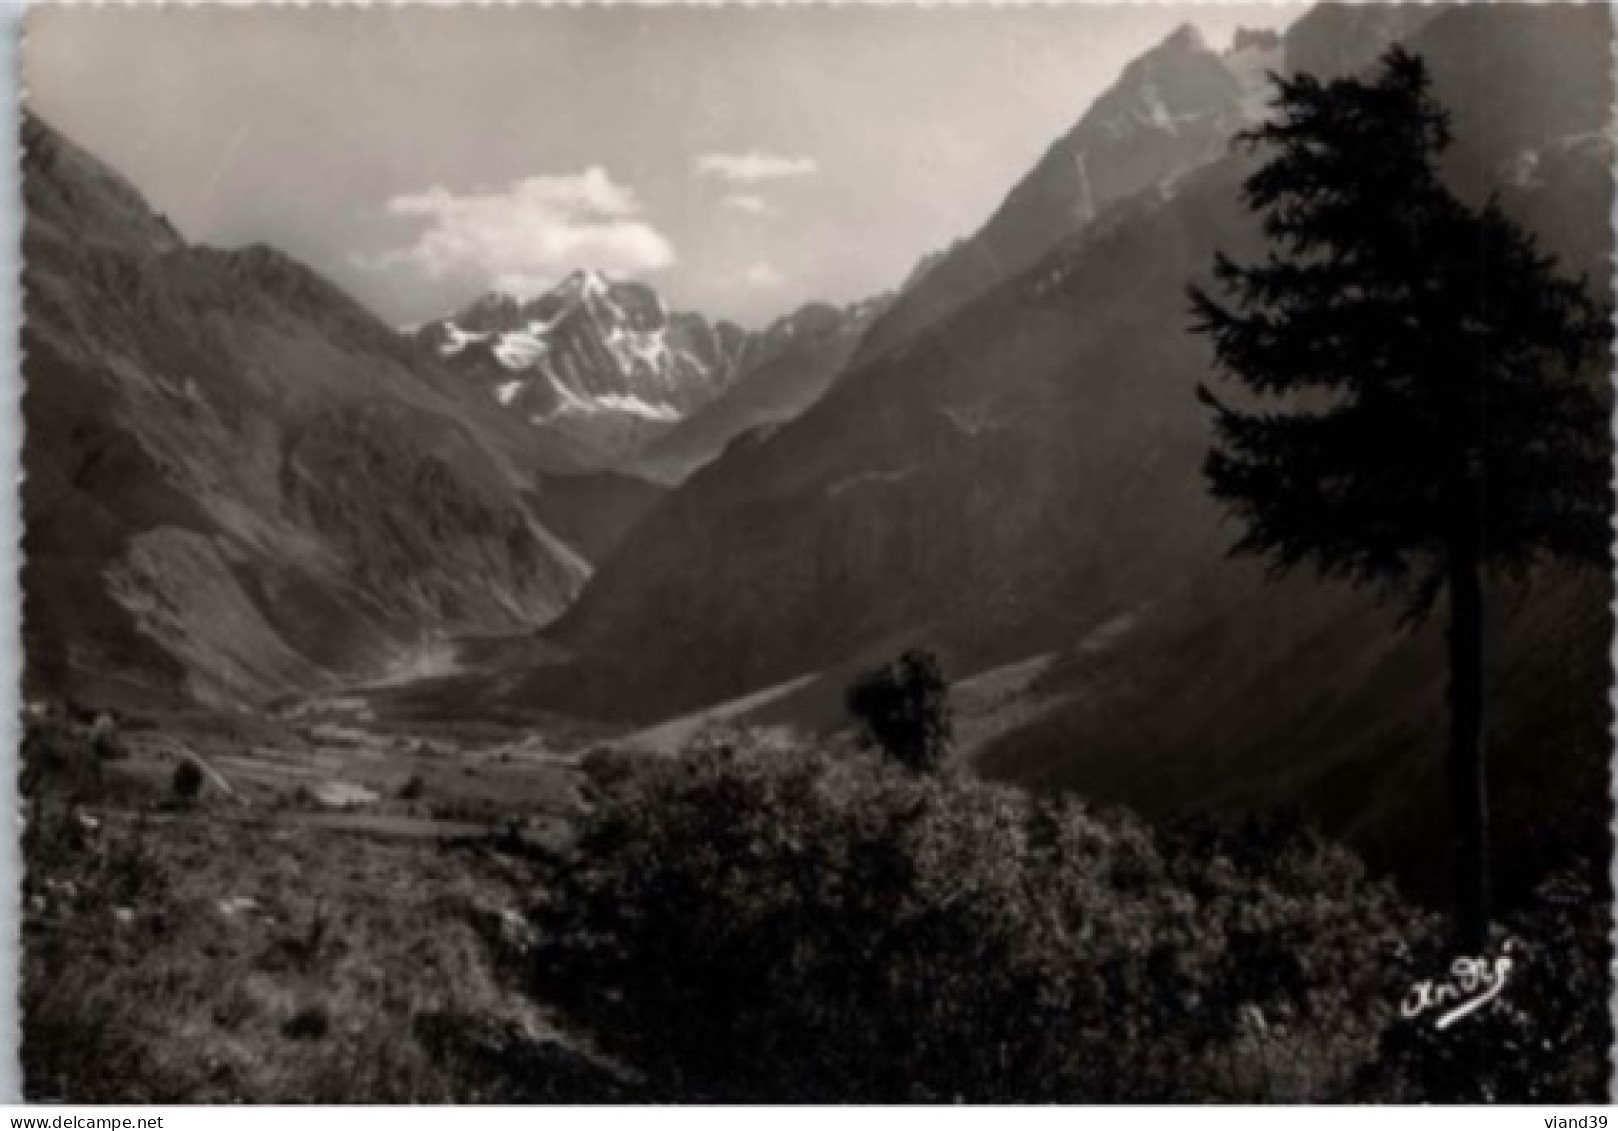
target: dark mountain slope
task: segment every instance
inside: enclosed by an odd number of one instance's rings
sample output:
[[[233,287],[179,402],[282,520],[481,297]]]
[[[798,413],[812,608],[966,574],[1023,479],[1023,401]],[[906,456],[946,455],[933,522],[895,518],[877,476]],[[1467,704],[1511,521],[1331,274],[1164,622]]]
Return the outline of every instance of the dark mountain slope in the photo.
[[[1203,442],[1206,424],[1183,376],[1198,368],[1197,345],[1184,335],[1155,332],[1165,319],[1180,318],[1182,282],[1218,248],[1248,239],[1244,218],[1228,207],[1162,207],[1153,200],[1096,225],[1056,262],[994,291],[950,319],[846,378],[798,420],[763,439],[745,437],[666,500],[638,528],[556,629],[557,638],[587,653],[620,659],[637,623],[662,647],[628,646],[636,665],[669,663],[621,701],[650,718],[810,671],[873,639],[947,619],[984,648],[1062,635],[1061,621],[1079,628],[1132,594],[1176,579],[1188,548],[1205,555],[1219,542],[1212,510],[1182,475],[1161,473],[1170,455],[1181,465]],[[1235,190],[1240,170],[1223,166],[1197,178],[1218,186],[1186,196],[1187,203],[1217,201]],[[684,648],[702,655],[702,663],[679,663]]]
[[[1394,43],[1407,42],[1433,20],[1457,7],[1453,4],[1343,3],[1335,1],[1317,4],[1286,29],[1284,37],[1284,70],[1293,73],[1307,73],[1324,80],[1357,73]]]
[[[123,181],[34,117],[24,122],[25,262],[24,594],[29,693],[181,695],[226,701],[256,700],[318,684],[340,672],[375,668],[424,629],[502,629],[542,623],[562,609],[588,573],[584,562],[535,521],[521,501],[545,455],[522,455],[451,388],[453,376],[418,365],[408,344],[326,281],[269,248],[228,251],[188,247]]]
[[[1204,808],[1248,809],[1283,803],[1299,805],[1429,896],[1440,896],[1448,877],[1441,753],[1447,728],[1442,616],[1412,632],[1397,627],[1398,607],[1302,577],[1267,585],[1253,562],[1189,570],[1190,583],[1137,609],[1134,634],[1117,648],[1071,654],[1066,668],[1048,676],[1034,697],[1048,696],[1035,721],[992,744],[980,761],[991,773],[1069,786],[1166,814]],[[1416,33],[1410,41],[1432,64],[1459,136],[1448,166],[1459,190],[1478,201],[1493,191],[1610,304],[1612,168],[1609,16],[1597,9],[1454,11]],[[1491,599],[1490,728],[1500,873],[1516,895],[1541,867],[1581,851],[1599,859],[1608,816],[1610,581],[1602,576],[1545,569],[1528,592],[1498,586]]]
[[[612,472],[599,472],[593,474],[551,477],[544,480],[541,491],[532,500],[533,509],[543,524],[587,560],[595,564],[606,560],[641,520],[667,493],[665,488],[634,476]]]
[[[646,618],[665,625],[676,647],[701,644],[717,654],[686,696],[668,687],[660,710],[718,698],[812,666],[869,636],[947,616],[989,625],[1049,619],[1048,598],[1076,624],[1116,602],[1108,590],[1142,591],[1216,562],[1227,537],[1203,491],[1199,468],[1208,440],[1207,421],[1190,392],[1208,364],[1204,345],[1186,332],[1184,285],[1205,275],[1216,249],[1249,256],[1260,252],[1256,228],[1236,202],[1248,159],[1238,154],[1185,177],[1169,197],[1154,191],[1118,204],[1047,261],[849,375],[801,418],[765,437],[742,441],[676,492],[638,528],[621,557],[601,572],[557,632],[580,647],[612,649]],[[1432,58],[1442,97],[1455,106],[1457,180],[1472,196],[1492,187],[1582,268],[1599,264],[1605,225],[1592,222],[1608,192],[1600,138],[1606,103],[1569,104],[1536,93],[1568,69],[1599,75],[1603,14],[1586,11],[1568,27],[1566,10],[1451,11],[1416,42]],[[1505,135],[1485,116],[1491,108],[1465,96],[1469,75],[1450,68],[1480,35],[1516,45],[1493,79],[1520,92],[1524,122],[1539,104],[1539,124]],[[1527,136],[1558,152],[1558,182],[1518,187],[1504,173]]]
[[[1373,598],[1296,578],[1280,589],[1261,585],[1255,565],[1224,560],[1234,534],[1206,495],[1200,471],[1210,432],[1191,391],[1210,363],[1205,344],[1186,332],[1185,283],[1205,279],[1215,250],[1252,259],[1263,247],[1237,200],[1250,159],[1238,154],[1114,206],[1045,261],[851,372],[801,418],[765,437],[738,442],[651,513],[550,634],[586,658],[581,670],[533,672],[524,694],[566,694],[599,710],[653,720],[829,667],[882,641],[925,640],[946,646],[957,675],[1050,649],[1070,656],[1040,691],[1050,702],[985,755],[992,772],[1096,791],[1153,809],[1299,800],[1365,845],[1380,841],[1417,811],[1391,799],[1429,797],[1443,674],[1431,635],[1407,635]],[[1603,9],[1452,9],[1413,35],[1455,117],[1454,182],[1473,198],[1494,191],[1576,269],[1602,282],[1611,248],[1610,19]],[[1550,575],[1531,603],[1498,612],[1496,748],[1519,741],[1501,774],[1525,782],[1531,762],[1589,748],[1601,731],[1605,700],[1588,694],[1604,677],[1608,624],[1603,586]],[[1536,785],[1538,796],[1579,797],[1580,774],[1569,767]],[[1125,624],[1100,660],[1086,641],[1113,623]]]
[[[631,463],[637,474],[665,483],[677,483],[719,455],[732,440],[753,428],[776,425],[794,418],[816,401],[842,370],[862,336],[889,303],[885,297],[839,309],[827,304],[810,304],[775,323],[748,341],[739,377],[725,393],[670,432],[652,441]]]
[[[1230,135],[1244,123],[1248,107],[1244,79],[1260,78],[1262,71],[1232,69],[1188,24],[1132,63],[1010,193],[980,231],[923,262],[892,309],[878,321],[857,352],[856,362],[867,361],[954,311],[995,284],[1010,279],[1050,251],[1060,240],[1081,230],[1111,204],[1172,180],[1222,153]]]

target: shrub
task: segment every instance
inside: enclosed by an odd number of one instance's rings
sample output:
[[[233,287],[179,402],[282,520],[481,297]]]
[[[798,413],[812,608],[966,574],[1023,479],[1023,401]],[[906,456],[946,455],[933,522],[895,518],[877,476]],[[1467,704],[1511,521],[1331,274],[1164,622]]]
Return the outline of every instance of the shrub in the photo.
[[[893,758],[910,769],[926,771],[937,767],[947,754],[952,734],[948,689],[936,656],[928,651],[909,650],[897,660],[858,679],[847,692],[847,709],[864,727],[868,736]]]
[[[105,775],[100,760],[86,736],[60,718],[47,718],[42,720],[28,720],[20,752],[21,773],[19,779],[20,791],[24,797],[37,798],[49,795],[74,804],[102,800]]]
[[[416,800],[422,797],[425,791],[425,783],[420,774],[413,774],[401,787],[398,792],[398,798],[405,800]]]
[[[89,736],[92,750],[99,759],[109,761],[120,760],[129,757],[129,752],[122,739],[117,722],[110,714],[102,713],[97,716],[90,729]]]
[[[644,757],[616,747],[602,746],[590,749],[579,762],[582,776],[581,788],[588,799],[597,800],[609,796],[633,776],[637,765]]]
[[[184,758],[176,765],[171,781],[173,793],[180,801],[189,803],[197,799],[201,792],[204,782],[204,776],[201,768],[192,758]]]
[[[1314,1096],[1338,1090],[1374,1047],[1377,1009],[1357,996],[1379,982],[1404,912],[1387,887],[1370,882],[1352,856],[1300,834],[1274,862],[1228,853],[1193,858],[1131,818],[961,778],[911,774],[864,754],[831,759],[803,749],[762,751],[734,737],[670,759],[644,759],[584,821],[575,864],[553,878],[554,898],[540,912],[537,976],[542,994],[573,1012],[599,1042],[645,1073],[654,1090],[675,1099],[722,1101],[1151,1101],[1281,1093],[1287,1084],[1243,1068],[1252,1030],[1261,1026],[1295,1050],[1321,1049]]]
[[[282,1034],[293,1040],[318,1040],[324,1038],[330,1030],[330,1013],[323,1004],[306,1004],[297,1010],[282,1026]]]
[[[29,894],[46,892],[46,880],[73,885],[80,906],[99,910],[145,903],[162,897],[168,891],[168,877],[150,841],[143,817],[113,833],[107,826],[92,828],[83,823],[83,811],[72,805],[40,804],[31,815],[25,849],[26,876],[23,890]]]

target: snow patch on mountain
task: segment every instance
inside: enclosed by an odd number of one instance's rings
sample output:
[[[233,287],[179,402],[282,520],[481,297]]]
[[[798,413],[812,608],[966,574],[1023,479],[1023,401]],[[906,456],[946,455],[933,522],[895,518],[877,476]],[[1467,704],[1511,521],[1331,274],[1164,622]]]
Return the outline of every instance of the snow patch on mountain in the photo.
[[[679,413],[671,407],[664,405],[653,405],[633,395],[625,396],[608,394],[598,398],[597,403],[606,410],[621,412],[651,420],[673,423],[681,419]]]
[[[644,284],[615,280],[597,271],[577,271],[544,294],[525,301],[501,293],[483,296],[452,317],[424,325],[416,334],[441,357],[482,383],[497,402],[535,424],[612,417],[669,424],[681,421],[725,391],[746,361],[748,335],[728,324],[711,323],[697,315],[671,313],[660,295]]]
[[[486,341],[489,336],[487,332],[466,331],[452,323],[442,323],[445,335],[444,340],[438,349],[442,356],[451,356],[460,352],[470,343]]]
[[[667,343],[664,327],[649,331],[626,329],[620,325],[614,325],[607,331],[605,341],[620,371],[627,375],[632,374],[639,363],[653,376],[661,376],[669,372],[674,361]]]
[[[534,425],[547,425],[569,417],[590,417],[605,414],[618,414],[660,423],[677,423],[682,417],[672,406],[650,402],[634,394],[605,393],[587,397],[575,392],[568,382],[560,380],[548,370],[542,372],[556,396],[556,408],[548,413],[531,413],[528,418]],[[511,385],[522,387],[525,383],[517,380],[500,387],[502,391]],[[503,399],[502,404],[509,404],[509,399]]]
[[[529,368],[540,357],[548,351],[548,345],[543,339],[543,335],[532,328],[536,323],[529,328],[500,335],[493,352],[497,360],[506,368],[517,370]]]

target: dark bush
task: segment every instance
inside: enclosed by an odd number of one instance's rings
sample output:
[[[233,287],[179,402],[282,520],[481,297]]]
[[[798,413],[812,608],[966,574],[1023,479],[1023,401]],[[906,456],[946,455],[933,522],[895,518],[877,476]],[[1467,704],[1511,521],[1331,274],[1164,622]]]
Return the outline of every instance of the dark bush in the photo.
[[[861,723],[870,739],[900,763],[912,769],[925,771],[936,768],[945,758],[953,735],[947,685],[935,654],[910,649],[897,660],[861,677],[848,689],[846,709]]]
[[[26,725],[20,753],[21,772],[19,778],[19,788],[23,796],[33,798],[49,795],[68,802],[81,803],[98,801],[102,798],[105,776],[101,761],[86,735],[58,717],[30,721]]]
[[[192,758],[184,758],[176,765],[171,781],[173,793],[182,802],[193,802],[201,793],[204,783],[204,775],[200,766]]]
[[[302,1007],[289,1018],[282,1026],[282,1035],[295,1040],[318,1040],[324,1038],[330,1030],[330,1017],[327,1008],[320,1004],[310,1004]]]
[[[632,776],[642,756],[614,747],[594,747],[581,759],[580,766],[582,777],[581,787],[587,799],[594,801],[609,795]]]
[[[121,736],[119,725],[112,715],[103,712],[97,716],[89,731],[89,738],[93,752],[99,758],[105,761],[116,761],[129,757],[129,752]]]
[[[864,754],[833,759],[803,750],[760,750],[736,740],[638,764],[584,822],[575,863],[553,878],[554,897],[540,914],[537,977],[545,998],[560,1003],[669,1099],[736,1101],[1087,1101],[1329,1097],[1341,1090],[1373,1049],[1393,1001],[1376,996],[1408,913],[1346,853],[1300,834],[1265,852],[1188,855],[1131,818],[956,777],[911,774]]]

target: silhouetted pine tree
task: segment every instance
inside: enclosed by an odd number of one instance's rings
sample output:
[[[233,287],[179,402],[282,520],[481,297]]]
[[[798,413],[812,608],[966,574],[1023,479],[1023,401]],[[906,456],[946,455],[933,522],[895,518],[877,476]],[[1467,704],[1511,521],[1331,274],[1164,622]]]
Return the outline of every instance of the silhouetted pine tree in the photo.
[[[1490,908],[1486,782],[1483,748],[1483,570],[1522,571],[1544,554],[1605,563],[1610,543],[1607,409],[1582,368],[1600,358],[1609,331],[1605,316],[1492,201],[1480,211],[1463,205],[1440,181],[1435,159],[1451,143],[1447,113],[1431,96],[1424,62],[1395,47],[1371,81],[1277,78],[1272,117],[1239,139],[1274,154],[1244,185],[1244,202],[1259,215],[1272,248],[1264,262],[1243,266],[1218,255],[1213,270],[1227,301],[1191,288],[1194,329],[1211,337],[1218,369],[1244,386],[1238,403],[1225,403],[1203,386],[1197,393],[1214,411],[1215,442],[1204,467],[1213,492],[1246,526],[1233,551],[1267,554],[1279,573],[1310,561],[1326,576],[1383,585],[1405,593],[1411,618],[1425,617],[1443,591],[1449,596],[1450,738],[1448,762],[1459,943],[1476,948],[1486,937]]]

